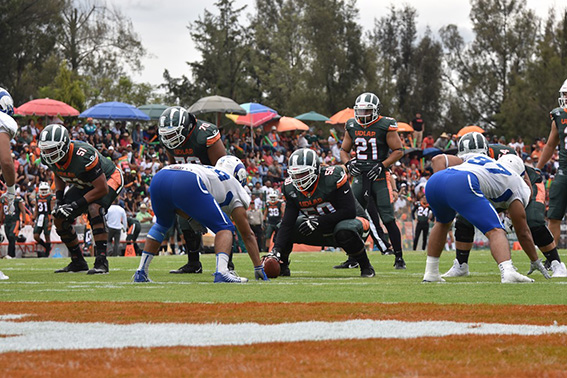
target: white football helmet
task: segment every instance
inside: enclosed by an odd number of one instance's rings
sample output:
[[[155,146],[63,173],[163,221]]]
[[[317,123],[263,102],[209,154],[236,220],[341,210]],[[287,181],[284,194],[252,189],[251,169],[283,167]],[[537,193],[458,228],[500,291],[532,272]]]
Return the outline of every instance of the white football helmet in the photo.
[[[505,168],[522,176],[525,172],[525,165],[522,159],[516,155],[512,154],[505,154],[496,161]]]
[[[225,172],[235,177],[240,183],[244,187],[246,186],[247,178],[247,172],[245,167],[241,160],[235,156],[231,155],[226,155],[217,160],[215,167],[216,168]]]
[[[367,125],[373,122],[379,117],[380,111],[381,106],[379,98],[373,93],[367,92],[359,95],[355,101],[354,109],[354,113],[356,121],[361,125]]]
[[[3,88],[0,87],[0,111],[9,115],[13,115],[14,111],[13,102],[13,100],[11,96],[8,91]]]
[[[563,84],[559,90],[559,94],[560,96],[558,99],[559,107],[563,108],[567,108],[567,80],[565,80]]]
[[[477,153],[485,155],[488,155],[488,143],[485,137],[481,133],[477,132],[469,132],[461,137],[458,142],[458,155],[462,155],[470,153]]]
[[[44,128],[40,134],[38,146],[41,152],[40,154],[43,161],[48,164],[55,164],[65,157],[69,149],[70,143],[70,139],[68,131],[64,126],[57,124],[50,124]]]
[[[38,191],[39,195],[44,196],[45,196],[49,195],[50,191],[50,187],[48,183],[46,182],[42,182],[39,184]]]
[[[274,203],[278,201],[279,197],[278,192],[274,190],[270,190],[267,195],[268,201],[272,203]]]

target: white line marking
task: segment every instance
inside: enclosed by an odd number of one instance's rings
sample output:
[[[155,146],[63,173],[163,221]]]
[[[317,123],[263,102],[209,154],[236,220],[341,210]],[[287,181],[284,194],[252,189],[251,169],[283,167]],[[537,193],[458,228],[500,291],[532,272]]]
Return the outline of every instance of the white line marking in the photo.
[[[139,323],[129,324],[48,322],[18,322],[6,321],[7,317],[20,315],[4,315],[0,323],[0,343],[0,353],[16,351],[88,349],[140,347],[195,346],[246,345],[259,343],[382,338],[396,338],[405,339],[423,337],[439,337],[455,335],[515,335],[530,336],[560,333],[567,334],[567,326],[482,323],[466,323],[446,321],[430,321],[410,322],[391,320],[353,320],[337,322],[323,322],[319,321],[273,324],[268,325],[253,323],[217,324]]]

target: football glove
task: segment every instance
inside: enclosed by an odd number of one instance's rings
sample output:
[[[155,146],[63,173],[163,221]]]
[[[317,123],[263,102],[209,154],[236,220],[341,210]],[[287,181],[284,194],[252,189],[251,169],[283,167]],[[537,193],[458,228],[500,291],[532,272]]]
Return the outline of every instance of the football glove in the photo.
[[[265,255],[261,258],[262,264],[266,258],[270,257],[274,258],[279,262],[281,263],[280,252],[275,249],[272,249],[272,251]]]
[[[7,209],[6,215],[11,215],[15,214],[15,193],[7,192],[2,195],[2,197],[6,203]]]
[[[541,169],[537,168],[535,168],[536,174],[537,172],[537,177],[535,179],[534,183],[539,183],[543,182],[543,175]]]
[[[385,167],[384,166],[382,162],[379,162],[370,169],[370,171],[368,171],[367,176],[371,181],[375,181],[381,174],[384,170]]]
[[[269,281],[269,280],[264,270],[263,264],[259,266],[257,266],[254,268],[255,278],[257,280]]]
[[[79,207],[78,203],[74,201],[69,204],[63,204],[58,206],[52,211],[52,215],[56,218],[68,219]]]
[[[527,275],[529,275],[532,273],[537,270],[541,272],[543,276],[547,279],[550,279],[551,277],[544,266],[540,258],[535,261],[532,261],[530,265],[530,269]]]
[[[311,234],[316,230],[319,225],[319,222],[318,217],[314,216],[310,216],[304,221],[300,224],[298,229],[300,233],[306,236],[310,235]]]
[[[354,177],[359,175],[362,173],[360,169],[356,166],[357,162],[357,159],[350,159],[345,165],[346,168],[350,175]]]

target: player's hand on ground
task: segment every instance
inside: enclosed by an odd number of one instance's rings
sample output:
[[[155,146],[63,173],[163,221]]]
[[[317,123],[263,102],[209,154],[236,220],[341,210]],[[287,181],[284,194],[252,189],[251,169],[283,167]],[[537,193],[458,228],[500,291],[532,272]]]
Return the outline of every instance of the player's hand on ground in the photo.
[[[299,225],[299,232],[304,235],[307,236],[311,234],[316,230],[319,225],[318,217],[312,216],[310,216],[304,221]]]
[[[384,169],[385,168],[382,162],[379,162],[370,169],[370,171],[368,171],[367,176],[371,181],[375,181],[380,175]]]
[[[362,173],[360,169],[356,166],[357,160],[358,159],[350,159],[345,165],[350,175],[354,177],[359,175]]]
[[[269,280],[264,270],[263,264],[259,266],[257,266],[254,268],[255,278],[257,280],[269,281]]]
[[[543,263],[542,263],[541,259],[537,259],[536,261],[532,261],[531,263],[529,272],[526,274],[529,275],[532,273],[537,270],[541,272],[543,276],[547,279],[550,279],[551,277],[545,268]]]

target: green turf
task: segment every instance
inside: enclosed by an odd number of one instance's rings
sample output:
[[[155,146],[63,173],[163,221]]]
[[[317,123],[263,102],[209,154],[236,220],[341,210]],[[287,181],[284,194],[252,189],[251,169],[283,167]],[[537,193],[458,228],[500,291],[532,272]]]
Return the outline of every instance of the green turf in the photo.
[[[243,302],[247,301],[270,302],[424,302],[448,303],[545,304],[567,304],[567,279],[557,279],[545,280],[539,272],[533,273],[536,283],[506,285],[500,284],[499,270],[488,251],[475,251],[471,257],[471,276],[466,278],[453,278],[442,284],[421,284],[425,262],[425,252],[409,252],[405,254],[408,270],[398,271],[393,269],[393,256],[383,256],[376,252],[371,253],[370,258],[378,276],[374,278],[359,278],[359,269],[336,270],[331,267],[345,260],[345,254],[338,252],[292,253],[291,277],[280,278],[267,282],[252,281],[244,285],[234,284],[213,284],[214,255],[203,255],[204,274],[174,275],[168,273],[170,269],[175,269],[187,262],[185,256],[161,256],[154,259],[150,268],[150,277],[156,282],[148,284],[132,284],[131,278],[139,262],[139,258],[110,258],[110,274],[94,276],[83,274],[53,274],[54,270],[67,264],[69,259],[16,259],[0,261],[0,269],[11,278],[7,281],[0,281],[0,301],[155,301],[178,302]],[[252,264],[246,255],[241,254],[234,257],[237,270],[240,275],[253,279]],[[527,257],[522,252],[514,252],[513,258],[520,272],[526,273],[529,268]],[[446,252],[441,257],[440,270],[444,273],[451,265],[455,252]],[[93,259],[89,257],[88,262],[92,267]]]

